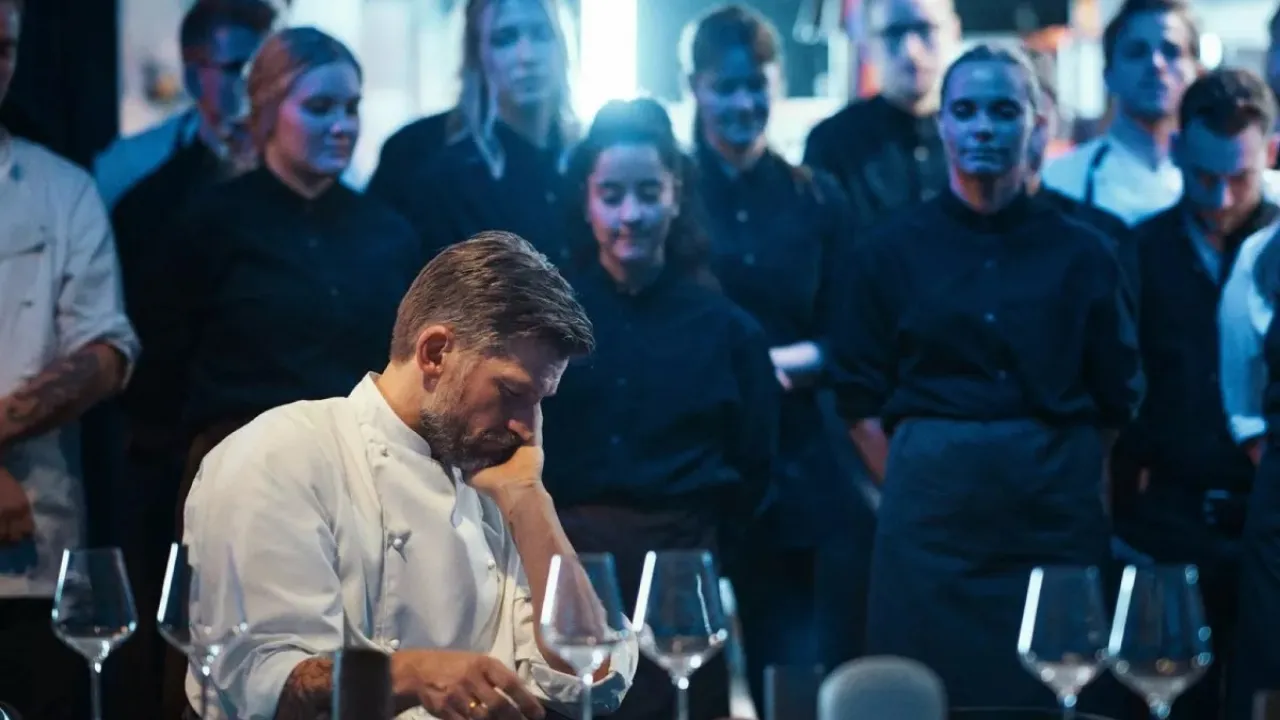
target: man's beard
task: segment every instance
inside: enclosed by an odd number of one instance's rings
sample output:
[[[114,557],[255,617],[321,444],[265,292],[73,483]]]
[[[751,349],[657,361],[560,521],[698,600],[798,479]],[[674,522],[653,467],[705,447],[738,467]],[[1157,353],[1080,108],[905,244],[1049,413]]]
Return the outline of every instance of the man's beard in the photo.
[[[484,430],[477,432],[468,432],[467,416],[459,410],[461,398],[443,398],[420,410],[420,432],[429,445],[434,456],[444,465],[458,468],[466,475],[503,463],[512,456],[521,443],[516,435],[506,430]]]

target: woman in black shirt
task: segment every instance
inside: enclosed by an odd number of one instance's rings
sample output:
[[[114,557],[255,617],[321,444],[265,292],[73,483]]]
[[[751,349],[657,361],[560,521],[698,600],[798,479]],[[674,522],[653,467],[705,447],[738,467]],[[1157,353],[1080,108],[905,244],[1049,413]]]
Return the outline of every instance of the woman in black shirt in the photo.
[[[422,171],[415,204],[407,205],[406,216],[422,236],[426,254],[432,258],[439,250],[486,230],[504,230],[520,235],[557,263],[566,259],[558,196],[565,153],[579,134],[569,86],[569,45],[561,22],[562,0],[469,0],[465,12],[462,88],[459,102],[445,122],[446,145]]]
[[[771,491],[778,420],[778,389],[762,329],[719,291],[706,269],[705,245],[687,159],[678,151],[666,112],[652,100],[610,103],[597,117],[586,140],[575,151],[568,176],[575,190],[568,222],[574,255],[566,274],[593,323],[597,346],[592,356],[569,366],[555,395],[544,402],[546,481],[573,547],[582,552],[614,552],[624,598],[635,598],[647,550],[704,548],[718,553],[722,531],[743,531]],[[616,718],[647,718],[670,714],[674,696],[667,674],[645,659]],[[723,662],[714,662],[692,678],[691,717],[706,720],[727,715],[727,681]]]
[[[1132,323],[1122,300],[1119,264],[1096,232],[1025,192],[1026,154],[1038,117],[1035,73],[1019,54],[980,46],[955,61],[944,80],[940,127],[949,157],[952,187],[943,196],[879,227],[858,248],[849,316],[832,341],[842,372],[837,398],[844,419],[861,428],[862,449],[872,467],[885,467],[869,597],[868,653],[914,657],[940,673],[954,706],[1056,706],[1054,695],[1021,665],[1015,651],[1030,569],[1043,565],[1102,565],[1109,558],[1109,529],[1103,502],[1103,457],[1113,432],[1129,421],[1137,398],[1138,357]]]
[[[874,518],[858,485],[857,468],[848,434],[834,414],[825,370],[827,333],[833,322],[831,296],[847,272],[852,223],[843,191],[828,174],[792,165],[768,147],[765,133],[780,78],[781,58],[777,33],[763,16],[742,6],[729,5],[706,14],[694,27],[686,63],[697,109],[694,135],[701,191],[708,213],[712,267],[726,294],[763,325],[784,397],[780,422],[779,500],[767,523],[752,538],[751,566],[735,577],[742,613],[747,656],[757,703],[763,703],[762,670],[770,664],[810,666],[824,659],[830,668],[857,654],[864,622],[865,579],[857,570],[868,565]],[[822,577],[816,574],[818,549],[826,549]],[[815,588],[822,588],[823,601],[816,601]],[[819,654],[819,634],[827,652]]]
[[[172,296],[156,309],[161,327],[151,348],[154,363],[171,368],[181,387],[152,389],[181,399],[181,416],[191,444],[187,471],[188,483],[204,454],[221,439],[266,409],[296,401],[346,395],[366,373],[383,364],[398,303],[424,262],[412,228],[386,207],[341,185],[337,179],[348,166],[358,134],[361,75],[357,61],[339,41],[313,28],[292,28],[271,36],[257,55],[248,78],[251,129],[262,159],[260,168],[213,188],[193,201],[169,241]]]

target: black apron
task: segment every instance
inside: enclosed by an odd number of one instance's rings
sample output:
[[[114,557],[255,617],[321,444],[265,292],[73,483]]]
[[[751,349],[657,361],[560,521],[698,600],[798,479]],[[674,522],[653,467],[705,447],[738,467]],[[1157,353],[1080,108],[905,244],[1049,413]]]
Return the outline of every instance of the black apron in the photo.
[[[620,589],[629,617],[633,615],[646,553],[651,550],[707,549],[719,558],[718,514],[705,496],[687,498],[685,503],[676,498],[664,508],[644,509],[610,505],[577,506],[557,510],[567,536],[578,553],[610,552],[614,555]],[[675,689],[667,672],[646,658],[641,657],[631,687],[618,711],[608,716],[612,720],[649,720],[674,717]],[[689,692],[690,720],[714,720],[729,716],[728,671],[724,655],[720,653],[691,677]]]
[[[1057,707],[1056,697],[1021,665],[1016,644],[1031,569],[1041,565],[1103,565],[1109,557],[1109,531],[1102,500],[1103,447],[1098,430],[1089,426],[1051,427],[1032,420],[985,422],[936,419],[909,419],[899,424],[892,436],[872,562],[867,634],[868,653],[916,658],[943,678],[951,707]]]

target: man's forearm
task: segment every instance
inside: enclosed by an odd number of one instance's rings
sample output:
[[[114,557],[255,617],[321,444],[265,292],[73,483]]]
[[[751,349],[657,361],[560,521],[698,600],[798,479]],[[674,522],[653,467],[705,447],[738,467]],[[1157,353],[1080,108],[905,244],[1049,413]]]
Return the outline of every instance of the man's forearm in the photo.
[[[23,384],[10,395],[0,398],[0,451],[17,442],[41,435],[76,419],[95,404],[120,390],[124,374],[125,360],[116,349],[105,343],[92,343],[71,355],[52,364],[33,379]]]
[[[509,491],[500,501],[528,580],[533,601],[535,624],[541,616],[552,557],[558,554],[571,557],[576,554],[558,519],[552,499],[545,489],[540,486]],[[544,644],[540,627],[535,627],[538,644],[544,658],[557,670],[571,674],[575,671]],[[595,673],[598,680],[608,674],[608,662]]]
[[[333,678],[334,663],[331,659],[320,657],[313,657],[299,663],[289,675],[281,692],[275,715],[275,720],[319,720],[328,718],[332,712]]]
[[[889,445],[887,437],[879,420],[875,418],[867,418],[854,423],[850,428],[850,437],[874,482],[878,487],[883,484],[887,468],[888,450]]]

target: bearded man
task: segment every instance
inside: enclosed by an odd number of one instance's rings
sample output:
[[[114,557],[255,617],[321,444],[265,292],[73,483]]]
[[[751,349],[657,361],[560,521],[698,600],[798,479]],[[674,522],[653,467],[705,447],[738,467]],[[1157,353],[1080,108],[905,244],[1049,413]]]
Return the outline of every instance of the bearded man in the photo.
[[[377,648],[389,654],[393,700],[398,718],[542,718],[546,707],[572,707],[583,685],[573,669],[546,647],[537,627],[552,557],[574,555],[541,480],[540,400],[554,393],[570,358],[591,352],[592,325],[559,272],[526,242],[508,233],[490,232],[442,251],[418,276],[399,307],[387,368],[369,375],[347,397],[290,404],[267,412],[225,440],[204,459],[185,507],[185,541],[198,585],[191,602],[214,637],[228,640],[212,670],[210,717],[295,719],[329,716],[335,653],[344,648]],[[595,673],[591,699],[598,713],[617,709],[634,673],[637,646],[631,641],[618,646]],[[199,707],[199,682],[188,677],[188,698]]]

